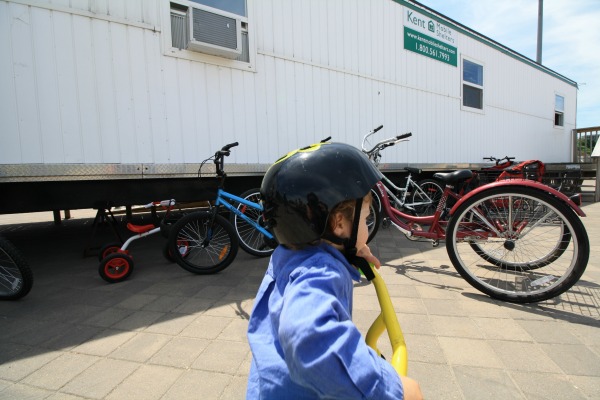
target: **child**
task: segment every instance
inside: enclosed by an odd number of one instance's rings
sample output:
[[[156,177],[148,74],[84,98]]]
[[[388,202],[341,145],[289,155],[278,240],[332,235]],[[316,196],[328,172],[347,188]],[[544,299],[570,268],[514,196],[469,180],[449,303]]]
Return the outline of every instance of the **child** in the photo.
[[[380,173],[360,151],[351,146],[338,143],[322,143],[292,152],[278,160],[267,172],[261,185],[261,195],[267,220],[280,244],[273,254],[266,274],[259,289],[249,323],[248,337],[253,356],[247,391],[247,399],[366,399],[422,399],[419,385],[411,378],[400,378],[392,366],[368,346],[351,320],[353,280],[360,281],[360,272],[354,267],[369,261],[379,267],[380,263],[371,253],[367,245],[368,231],[366,220],[369,213],[370,190],[381,177]]]

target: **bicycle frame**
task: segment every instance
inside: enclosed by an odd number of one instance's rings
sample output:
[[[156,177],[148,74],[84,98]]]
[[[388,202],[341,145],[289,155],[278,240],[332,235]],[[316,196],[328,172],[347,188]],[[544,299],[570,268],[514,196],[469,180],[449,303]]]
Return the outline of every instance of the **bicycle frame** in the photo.
[[[251,208],[256,209],[262,212],[263,208],[261,204],[252,202],[227,192],[220,188],[219,187],[215,204],[217,207],[222,206],[239,217],[243,219],[255,229],[261,233],[269,239],[274,239],[274,236],[270,232],[248,217],[235,206],[228,202],[227,200],[239,203]]]
[[[387,330],[389,339],[392,346],[393,352],[392,358],[390,362],[399,375],[406,376],[408,367],[408,355],[405,340],[386,286],[379,273],[371,266],[375,278],[371,280],[375,288],[380,306],[381,312],[372,324],[368,331],[365,339],[368,346],[377,352],[381,357],[381,353],[377,346],[377,341],[385,329]]]
[[[391,180],[384,175],[383,178],[384,185],[388,194],[388,197],[392,199],[396,203],[402,207],[414,210],[414,207],[417,206],[431,204],[432,200],[415,182],[412,178],[412,175],[409,171],[406,184],[404,188],[399,187],[394,184]],[[409,187],[413,186],[413,189],[421,193],[427,201],[419,202],[406,203],[406,199],[408,192]],[[402,193],[401,198],[399,198],[393,193],[392,189]]]
[[[447,224],[446,215],[442,220],[442,215],[449,197],[455,198],[457,201],[448,214],[449,219],[459,207],[471,197],[485,190],[497,187],[515,185],[535,188],[551,194],[555,196],[572,208],[579,216],[585,216],[585,213],[566,195],[554,189],[536,181],[521,179],[514,179],[495,182],[482,186],[470,192],[465,196],[461,196],[453,192],[452,186],[446,184],[443,195],[433,216],[419,217],[404,213],[394,208],[391,204],[387,194],[385,186],[381,181],[375,185],[379,193],[383,209],[392,222],[394,226],[407,236],[421,237],[435,241],[437,241],[445,238],[445,228]],[[429,230],[416,230],[412,228],[412,224],[425,225],[429,225]],[[482,236],[481,239],[486,239],[486,236]],[[480,216],[482,220],[486,219],[482,216]]]

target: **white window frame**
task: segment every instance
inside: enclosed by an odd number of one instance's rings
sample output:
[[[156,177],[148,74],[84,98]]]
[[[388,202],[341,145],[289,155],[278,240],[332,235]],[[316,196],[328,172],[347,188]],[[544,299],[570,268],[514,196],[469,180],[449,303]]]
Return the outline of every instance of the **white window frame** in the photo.
[[[179,49],[172,46],[171,25],[171,3],[176,3],[184,6],[191,7],[199,4],[194,2],[186,0],[161,0],[161,22],[163,26],[161,31],[162,43],[162,55],[227,67],[248,71],[256,72],[256,58],[257,54],[256,50],[255,33],[256,29],[253,23],[256,19],[254,17],[254,0],[246,0],[247,16],[231,15],[241,19],[243,25],[247,26],[248,38],[248,42],[249,62],[240,61],[184,49]],[[226,15],[230,13],[223,11],[221,13]]]
[[[560,129],[564,129],[565,123],[565,100],[566,100],[565,96],[561,93],[554,92],[554,104],[553,111],[554,109],[553,122],[554,128]],[[557,96],[562,98],[563,100],[563,109],[558,111],[556,103],[556,98]],[[560,114],[561,116],[562,125],[558,125],[556,124],[556,120],[557,114]]]
[[[474,59],[470,57],[461,56],[460,65],[460,90],[461,96],[460,100],[461,110],[476,113],[485,114],[485,100],[486,96],[485,85],[486,76],[485,71],[485,64],[478,60]],[[465,60],[478,65],[481,66],[484,72],[483,77],[483,85],[476,84],[464,80],[464,62]],[[477,89],[480,89],[482,93],[481,105],[482,107],[481,109],[464,105],[464,85],[470,86]]]

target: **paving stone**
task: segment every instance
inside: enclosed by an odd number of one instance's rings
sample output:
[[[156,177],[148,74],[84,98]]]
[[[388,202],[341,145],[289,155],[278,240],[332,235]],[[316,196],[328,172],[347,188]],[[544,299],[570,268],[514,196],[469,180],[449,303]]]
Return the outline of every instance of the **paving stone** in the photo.
[[[568,400],[586,399],[587,397],[584,392],[577,388],[573,382],[566,376],[559,374],[548,374],[536,372],[512,371],[509,373],[527,399],[535,400],[558,399],[570,399]]]
[[[108,329],[103,331],[98,335],[86,342],[74,348],[73,351],[77,353],[81,353],[99,356],[106,356],[136,335],[134,332],[123,331]]]
[[[500,400],[511,399],[524,399],[525,397],[515,385],[508,374],[504,371],[499,369],[480,368],[465,366],[453,366],[456,379],[464,395],[464,399],[482,399],[491,400],[496,399]]]
[[[184,370],[179,369],[153,365],[143,365],[130,375],[107,396],[105,397],[107,400],[134,399],[146,400],[155,399],[160,399],[171,387],[178,378],[183,374]]]
[[[488,339],[505,340],[520,341],[533,342],[533,338],[518,323],[511,319],[506,318],[498,319],[500,318],[477,317],[472,317],[472,319],[483,333],[484,337]]]
[[[462,392],[456,380],[451,367],[445,364],[438,364],[419,362],[409,362],[408,369],[408,376],[416,380],[420,385],[425,399],[448,400],[464,400]]]
[[[7,380],[17,382],[34,372],[62,354],[61,352],[44,350],[45,351],[40,352],[36,349],[31,349],[4,363],[0,364],[0,378]]]
[[[215,340],[209,344],[192,365],[192,369],[199,369],[207,371],[219,372],[233,374],[236,372],[250,350],[248,343],[234,342],[229,341]]]
[[[164,395],[162,399],[167,400],[187,400],[198,399],[200,395],[203,400],[219,400],[225,389],[234,378],[230,375],[221,373],[192,369],[194,370],[186,370]],[[201,387],[201,393],[199,393],[199,387]]]
[[[141,332],[138,333],[128,341],[108,355],[109,357],[137,362],[144,363],[163,347],[170,340],[171,336]]]
[[[204,339],[199,339],[187,337],[173,337],[170,342],[167,343],[150,358],[149,363],[180,368],[189,369],[196,359],[208,345],[211,341]]]
[[[139,310],[129,315],[112,325],[111,328],[120,330],[137,331],[145,330],[147,328],[160,318],[164,317],[167,313],[162,312],[143,310]]]
[[[516,322],[525,329],[533,339],[539,343],[575,344],[582,344],[579,340],[564,327],[565,324],[557,321],[541,321],[521,320]]]
[[[214,316],[206,315],[202,315],[197,317],[181,332],[181,336],[208,339],[216,339],[222,331],[230,324],[233,318]]]
[[[571,375],[596,376],[600,376],[600,357],[587,347],[583,345],[555,344],[542,344],[540,346],[546,353],[566,374]]]
[[[0,400],[30,399],[45,399],[52,394],[52,391],[47,390],[40,388],[22,384],[13,384],[0,391]]]
[[[141,366],[137,363],[127,361],[104,358],[93,365],[67,383],[60,391],[63,392],[88,398],[99,399],[103,399],[116,388],[131,374]]]
[[[477,339],[458,338],[450,337],[439,337],[438,340],[450,365],[461,365],[490,368],[501,368],[504,366],[497,355],[486,341]]]
[[[43,366],[22,380],[21,383],[45,389],[53,390],[57,390],[63,386],[76,376],[92,365],[100,359],[99,357],[82,354],[64,353],[58,357]]]
[[[538,344],[530,342],[502,341],[492,340],[488,342],[498,356],[503,362],[507,369],[515,371],[529,371],[555,373],[560,373],[561,369],[543,350]]]

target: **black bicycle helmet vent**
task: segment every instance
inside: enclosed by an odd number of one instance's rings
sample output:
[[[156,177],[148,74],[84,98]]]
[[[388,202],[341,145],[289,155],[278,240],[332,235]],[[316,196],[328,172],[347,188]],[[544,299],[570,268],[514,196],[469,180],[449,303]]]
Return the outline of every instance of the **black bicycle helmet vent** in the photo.
[[[382,176],[363,153],[354,147],[343,143],[318,143],[289,153],[274,163],[266,173],[261,186],[261,196],[264,207],[264,215],[280,244],[289,245],[302,245],[311,243],[321,238],[325,231],[329,214],[336,205],[344,201],[354,199],[362,199]]]

